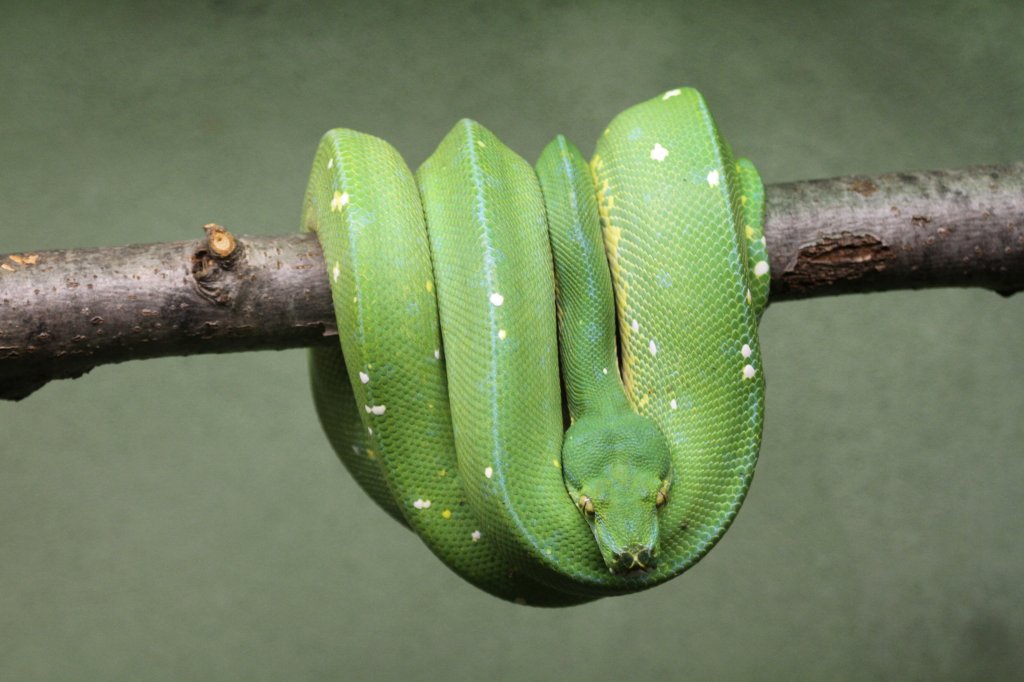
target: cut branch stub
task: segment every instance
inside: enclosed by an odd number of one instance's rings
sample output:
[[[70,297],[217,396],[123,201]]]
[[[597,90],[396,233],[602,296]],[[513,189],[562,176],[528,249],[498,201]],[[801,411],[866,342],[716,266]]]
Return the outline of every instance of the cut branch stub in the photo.
[[[245,248],[232,234],[223,227],[214,223],[203,225],[207,235],[206,240],[197,247],[192,256],[192,274],[199,293],[210,301],[219,305],[227,305],[237,296],[238,288],[244,284],[239,278],[238,265],[245,260]]]

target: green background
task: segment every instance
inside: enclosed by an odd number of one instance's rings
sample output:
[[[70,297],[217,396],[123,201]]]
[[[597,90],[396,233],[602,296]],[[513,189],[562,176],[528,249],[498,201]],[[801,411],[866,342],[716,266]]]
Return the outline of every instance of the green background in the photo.
[[[901,679],[1006,679],[1024,670],[1024,515],[1019,507],[1024,476],[1024,297],[1005,299],[986,291],[937,290],[846,297],[773,305],[762,322],[769,409],[760,465],[745,508],[723,542],[687,575],[653,591],[557,612],[505,605],[464,584],[362,494],[335,459],[314,417],[301,351],[164,359],[99,368],[83,379],[52,384],[19,404],[0,404],[0,679]],[[190,239],[210,220],[245,234],[295,231],[312,152],[323,130],[342,125],[388,138],[415,168],[459,117],[475,117],[530,160],[559,131],[588,151],[614,113],[666,89],[687,83],[701,88],[735,149],[755,160],[767,182],[1024,160],[1024,4],[1016,2],[416,3],[161,2],[0,3],[0,252]]]

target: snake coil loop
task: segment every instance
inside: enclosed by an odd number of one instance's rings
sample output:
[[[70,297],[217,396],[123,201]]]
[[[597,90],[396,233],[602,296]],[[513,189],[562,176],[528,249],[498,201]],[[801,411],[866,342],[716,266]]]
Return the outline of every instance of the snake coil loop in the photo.
[[[328,131],[317,150],[304,202],[302,228],[317,232],[329,274],[340,345],[311,350],[310,372],[317,413],[336,452],[363,488],[383,509],[415,531],[441,560],[471,583],[501,598],[532,605],[561,606],[648,588],[686,571],[714,545],[732,522],[750,485],[760,443],[765,394],[756,327],[768,296],[767,254],[763,235],[764,191],[752,163],[733,157],[698,91],[681,87],[621,112],[599,138],[591,164],[561,135],[543,151],[535,169],[474,120],[460,120],[414,176],[395,149],[379,138],[345,129]],[[563,424],[563,401],[571,420]]]

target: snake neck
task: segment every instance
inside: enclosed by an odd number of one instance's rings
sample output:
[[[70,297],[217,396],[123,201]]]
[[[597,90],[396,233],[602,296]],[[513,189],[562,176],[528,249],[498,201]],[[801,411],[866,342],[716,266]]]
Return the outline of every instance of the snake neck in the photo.
[[[582,420],[599,421],[632,413],[633,411],[618,373],[617,366],[613,365],[606,373],[603,366],[586,373],[585,377],[569,376],[566,380],[566,394],[569,411],[573,424]]]

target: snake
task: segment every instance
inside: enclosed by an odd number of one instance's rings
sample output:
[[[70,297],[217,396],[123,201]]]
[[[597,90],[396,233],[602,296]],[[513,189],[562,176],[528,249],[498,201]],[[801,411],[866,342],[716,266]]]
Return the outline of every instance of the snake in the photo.
[[[310,349],[309,371],[315,407],[328,441],[361,488],[390,516],[416,533],[442,562],[471,584],[505,601],[536,606],[568,606],[651,588],[688,570],[714,546],[734,520],[751,484],[761,442],[765,385],[757,332],[770,281],[764,230],[764,185],[751,161],[734,157],[697,89],[670,89],[617,115],[599,137],[590,162],[561,134],[548,144],[533,167],[476,120],[461,119],[414,174],[394,147],[378,137],[344,128],[329,130],[318,144],[303,204],[301,230],[316,233],[329,281],[338,341]]]

